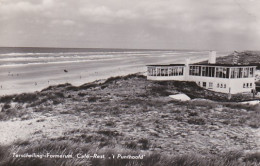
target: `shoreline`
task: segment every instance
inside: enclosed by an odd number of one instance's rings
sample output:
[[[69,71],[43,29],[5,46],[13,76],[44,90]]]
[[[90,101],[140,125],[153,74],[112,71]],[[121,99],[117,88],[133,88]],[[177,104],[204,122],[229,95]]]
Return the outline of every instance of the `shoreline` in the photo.
[[[133,73],[142,72],[146,72],[146,65],[149,64],[155,63],[159,64],[164,63],[177,63],[181,62],[184,63],[185,57],[178,57],[173,60],[171,56],[167,56],[165,55],[162,60],[161,58],[144,59],[141,57],[126,57],[122,59],[113,59],[105,61],[97,61],[94,63],[88,62],[66,63],[62,63],[54,65],[52,64],[30,65],[22,66],[17,66],[1,67],[0,76],[1,87],[0,92],[0,96],[32,92],[39,91],[53,85],[57,85],[67,83],[77,86],[87,83],[102,79],[107,79],[110,77],[120,76],[124,76]],[[202,57],[198,56],[190,57],[194,63],[207,59],[207,54]],[[66,70],[67,72],[63,72]]]

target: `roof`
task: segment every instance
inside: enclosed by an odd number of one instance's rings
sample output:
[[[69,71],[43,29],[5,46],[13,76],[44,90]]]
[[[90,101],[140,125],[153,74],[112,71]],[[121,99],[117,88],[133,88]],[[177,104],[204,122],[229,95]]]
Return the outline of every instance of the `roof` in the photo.
[[[207,66],[217,66],[232,67],[250,67],[248,66],[253,67],[257,65],[253,65],[247,64],[249,65],[241,64],[243,65],[235,64],[214,64],[203,63],[199,64],[189,64],[192,65]]]
[[[159,66],[165,67],[178,66],[185,66],[185,64],[170,64],[166,65],[145,65],[147,66],[154,67],[152,66],[157,67],[161,67]]]
[[[237,64],[213,64],[203,63],[199,64],[197,63],[195,64],[189,64],[189,65],[204,66],[216,66],[231,67],[250,67],[248,66],[253,67],[255,67],[258,66],[253,64],[249,65],[251,64],[245,65],[246,64],[241,65]],[[179,66],[185,66],[185,64],[175,64],[161,65],[155,64],[157,65],[147,65],[145,66],[152,67],[164,67]]]

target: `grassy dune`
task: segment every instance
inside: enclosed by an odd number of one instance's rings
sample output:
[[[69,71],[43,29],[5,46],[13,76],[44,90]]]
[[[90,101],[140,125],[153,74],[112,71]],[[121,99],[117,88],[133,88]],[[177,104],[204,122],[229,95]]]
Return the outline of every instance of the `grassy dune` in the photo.
[[[120,166],[124,165],[139,166],[184,166],[228,166],[249,166],[258,165],[260,161],[260,153],[253,153],[245,155],[238,151],[232,151],[217,155],[219,156],[204,157],[198,154],[174,155],[167,155],[156,153],[142,153],[146,156],[142,159],[121,159],[117,158],[117,154],[124,155],[128,155],[137,156],[141,153],[133,150],[121,149],[111,149],[107,148],[105,149],[101,149],[97,147],[89,146],[85,144],[68,141],[43,141],[39,142],[30,143],[26,142],[21,142],[17,143],[11,147],[5,146],[7,147],[1,146],[0,149],[0,166],[34,166],[38,165],[45,166],[53,165],[72,166]],[[62,154],[66,155],[71,154],[74,158],[66,159],[58,159],[42,158],[44,159],[36,158],[31,159],[25,158],[14,158],[9,155],[5,155],[8,153],[12,154],[14,153],[19,154],[31,154],[35,153],[40,154],[44,154],[45,150],[53,154]],[[83,154],[81,153],[96,154],[101,154],[105,156],[105,159],[100,159],[96,158],[90,159],[86,159],[76,158],[77,154]],[[115,157],[113,160],[113,154]]]
[[[190,82],[159,82],[147,81],[144,76],[137,74],[120,77],[114,77],[102,82],[98,81],[77,87],[67,84],[49,87],[39,92],[7,96],[1,96],[0,101],[2,108],[0,114],[1,122],[17,121],[30,122],[31,128],[39,123],[45,126],[49,123],[48,118],[57,117],[64,119],[61,134],[54,134],[43,128],[32,133],[30,140],[23,140],[10,145],[1,145],[0,150],[0,165],[98,165],[129,165],[133,166],[142,165],[146,166],[155,165],[165,166],[172,165],[203,165],[222,166],[258,165],[260,158],[259,151],[259,138],[255,134],[259,129],[260,105],[246,105],[238,104],[237,101],[249,100],[250,96],[236,95],[228,102],[226,94],[212,92],[201,88]],[[48,152],[54,154],[75,154],[83,152],[92,154],[96,153],[107,157],[103,159],[79,159],[75,157],[71,159],[65,159],[13,158],[12,153],[24,154],[29,153],[43,154]],[[108,159],[110,156],[119,154],[134,155],[145,154],[144,160],[117,159]],[[171,100],[168,95],[177,93],[185,93],[194,100],[185,102]],[[70,127],[73,123],[76,127]],[[201,98],[211,99],[206,100]]]

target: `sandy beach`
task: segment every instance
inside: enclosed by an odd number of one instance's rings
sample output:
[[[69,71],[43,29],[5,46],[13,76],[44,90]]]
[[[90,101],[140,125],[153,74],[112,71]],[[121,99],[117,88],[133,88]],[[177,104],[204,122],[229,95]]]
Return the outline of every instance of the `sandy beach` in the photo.
[[[0,66],[0,80],[1,84],[0,95],[16,94],[17,93],[30,92],[39,91],[51,85],[55,85],[65,83],[70,83],[73,85],[78,86],[83,84],[89,82],[102,79],[106,79],[112,76],[119,76],[126,75],[131,73],[144,72],[145,74],[147,64],[163,64],[180,63],[184,63],[186,58],[190,58],[192,63],[197,62],[208,59],[208,51],[199,51],[197,52],[188,52],[169,54],[171,53],[157,53],[149,55],[150,54],[139,56],[141,55],[133,55],[114,57],[103,59],[84,59],[81,61],[62,62],[48,63],[37,64],[7,65]],[[220,54],[217,56],[222,56],[225,54]]]

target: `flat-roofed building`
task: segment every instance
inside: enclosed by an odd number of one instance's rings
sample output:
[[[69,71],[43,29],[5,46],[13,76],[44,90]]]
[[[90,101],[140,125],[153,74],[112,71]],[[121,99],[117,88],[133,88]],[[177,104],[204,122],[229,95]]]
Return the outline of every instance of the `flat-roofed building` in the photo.
[[[250,65],[225,64],[216,64],[216,52],[210,52],[209,63],[201,64],[188,64],[189,60],[186,61],[186,64],[181,64],[159,65],[148,65],[147,68],[148,69],[147,76],[147,80],[156,80],[160,81],[167,80],[192,81],[196,82],[200,86],[204,88],[218,92],[235,94],[236,93],[250,92],[255,89],[255,76],[256,66]]]

